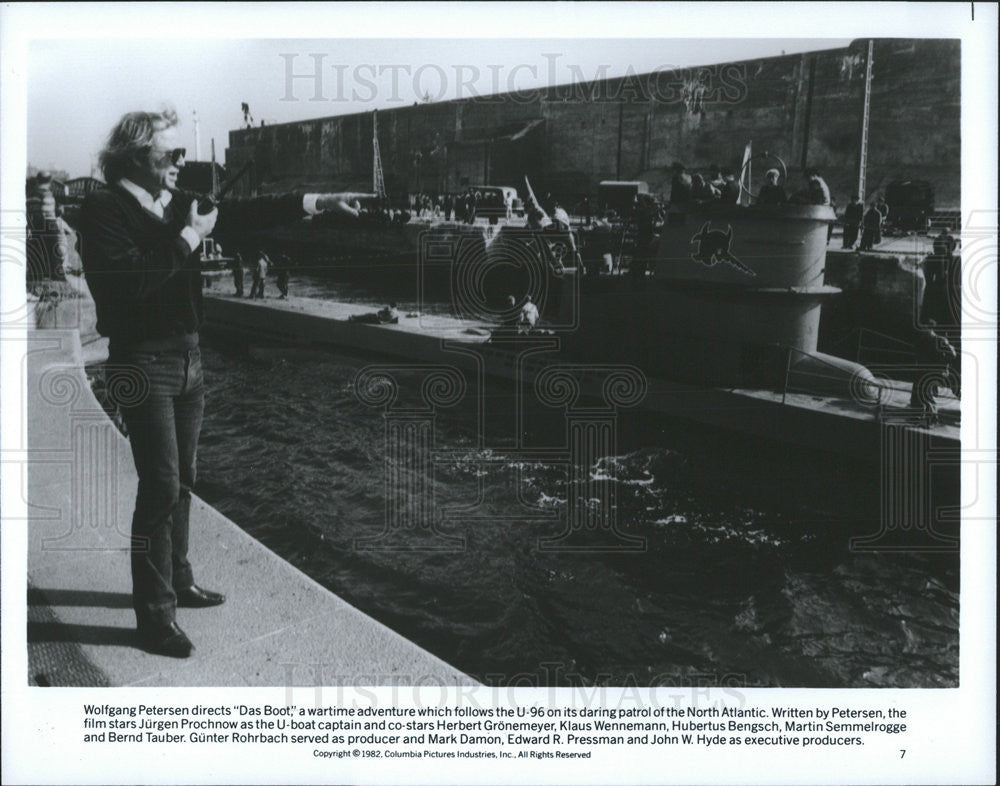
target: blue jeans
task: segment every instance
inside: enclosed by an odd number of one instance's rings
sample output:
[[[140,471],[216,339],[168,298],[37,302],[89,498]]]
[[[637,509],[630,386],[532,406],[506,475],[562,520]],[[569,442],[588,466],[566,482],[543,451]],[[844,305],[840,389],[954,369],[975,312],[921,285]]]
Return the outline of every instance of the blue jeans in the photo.
[[[204,392],[200,349],[190,350],[143,352],[128,350],[114,353],[109,362],[107,375],[109,396],[118,404],[127,428],[139,481],[131,535],[131,567],[133,583],[133,603],[139,627],[167,625],[175,620],[176,591],[194,584],[191,565],[187,558],[191,491],[195,483],[197,446],[204,410]]]

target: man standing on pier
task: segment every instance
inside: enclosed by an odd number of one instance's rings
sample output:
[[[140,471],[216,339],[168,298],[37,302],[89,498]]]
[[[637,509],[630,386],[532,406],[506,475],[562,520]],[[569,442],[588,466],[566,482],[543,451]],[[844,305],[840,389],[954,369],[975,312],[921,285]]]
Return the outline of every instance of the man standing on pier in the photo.
[[[238,251],[234,253],[231,265],[235,290],[235,297],[242,298],[244,294],[244,279],[243,260],[241,255]]]
[[[280,299],[287,299],[289,292],[289,282],[291,261],[287,255],[282,254],[279,258],[277,267],[276,280],[280,295]]]
[[[845,210],[844,219],[844,225],[842,247],[844,249],[852,249],[857,241],[859,228],[861,226],[864,215],[864,206],[859,196],[855,195],[852,201]]]
[[[262,248],[258,253],[256,262],[253,271],[253,279],[250,297],[252,299],[259,298],[263,300],[267,273],[269,266],[269,259],[265,251]]]
[[[177,190],[176,181],[186,153],[178,144],[177,113],[169,110],[157,113],[135,112],[124,115],[111,132],[99,159],[108,186],[87,196],[80,214],[80,249],[87,282],[96,305],[99,332],[109,338],[108,387],[126,422],[139,481],[131,537],[133,600],[140,640],[148,651],[174,657],[188,657],[194,646],[176,622],[176,607],[209,607],[225,602],[222,594],[197,586],[188,557],[189,512],[195,477],[196,450],[205,406],[198,332],[202,319],[201,243],[209,235],[237,238],[247,230],[292,222],[307,214],[327,209],[357,215],[347,204],[352,195],[289,194],[226,202],[202,216],[196,195]]]

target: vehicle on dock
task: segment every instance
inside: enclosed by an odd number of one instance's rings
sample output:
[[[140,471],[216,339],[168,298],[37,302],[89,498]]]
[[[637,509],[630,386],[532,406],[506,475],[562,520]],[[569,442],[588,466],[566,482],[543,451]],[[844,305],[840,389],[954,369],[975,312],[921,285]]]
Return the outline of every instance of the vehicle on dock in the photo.
[[[601,181],[598,185],[598,202],[602,215],[611,209],[619,216],[631,216],[633,205],[638,195],[650,195],[648,183],[644,181]]]
[[[222,245],[212,238],[204,238],[201,244],[201,264],[202,280],[204,288],[210,288],[216,280],[222,279],[232,275],[232,265],[235,257],[224,255]]]
[[[930,226],[931,219],[935,211],[935,196],[933,186],[926,180],[895,180],[887,185],[884,192],[885,200],[889,210],[886,220],[886,232],[902,234],[913,233],[926,233]]]
[[[518,196],[517,189],[511,186],[473,185],[466,189],[476,194],[480,199],[476,214],[488,220],[492,218],[509,220],[516,214],[520,217],[524,216],[523,204]]]

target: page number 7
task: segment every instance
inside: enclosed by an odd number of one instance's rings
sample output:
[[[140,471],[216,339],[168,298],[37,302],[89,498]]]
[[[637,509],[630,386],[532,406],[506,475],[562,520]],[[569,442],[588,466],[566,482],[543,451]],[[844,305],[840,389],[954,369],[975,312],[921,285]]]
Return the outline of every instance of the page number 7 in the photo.
[[[905,757],[906,751],[906,749],[900,749],[901,757],[900,756],[901,759]]]

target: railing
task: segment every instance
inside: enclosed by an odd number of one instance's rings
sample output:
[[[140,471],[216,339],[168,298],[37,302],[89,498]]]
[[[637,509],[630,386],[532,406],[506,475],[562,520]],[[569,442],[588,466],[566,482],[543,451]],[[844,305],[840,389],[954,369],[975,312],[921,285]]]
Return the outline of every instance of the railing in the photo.
[[[883,423],[888,410],[895,412],[897,421],[899,415],[908,410],[914,411],[914,417],[923,417],[923,413],[916,414],[916,410],[910,405],[909,392],[905,388],[893,384],[893,380],[887,377],[875,376],[868,378],[856,373],[848,378],[844,370],[815,355],[792,347],[781,346],[785,353],[785,375],[782,386],[782,404],[786,403],[787,393],[815,393],[817,389],[822,389],[822,382],[847,383],[851,401],[864,408],[873,407],[873,419]],[[958,403],[959,399],[950,388],[949,370],[943,366],[939,369],[929,369],[931,373],[939,375],[939,386],[934,398]],[[792,359],[796,354],[810,358],[812,362],[835,370],[837,374],[826,374],[816,371],[796,369]],[[861,328],[860,333],[869,333],[907,347],[907,350],[897,350],[898,354],[914,359],[915,355],[911,346],[890,336]],[[792,382],[793,375],[808,380],[818,380],[821,384],[814,388],[807,384],[796,387]],[[905,402],[892,404],[893,393],[908,397]],[[910,383],[914,385],[923,384],[924,380],[919,378]],[[896,380],[901,385],[906,383],[902,380]]]
[[[912,364],[915,360],[915,353],[911,343],[877,331],[862,327],[850,330],[838,339],[829,344],[830,350],[852,348],[854,361],[863,365],[886,362],[887,355],[896,362],[907,364]],[[877,344],[881,341],[882,345]]]
[[[770,345],[778,354],[767,362],[760,364],[753,372],[773,379],[777,379],[777,389],[781,392],[781,404],[786,405],[789,394],[800,394],[823,395],[823,390],[834,391],[839,387],[845,388],[852,401],[862,406],[874,406],[873,419],[881,420],[883,410],[891,395],[893,387],[876,379],[869,379],[858,374],[851,376],[842,368],[812,353],[790,346],[778,343]],[[796,358],[808,358],[816,365],[810,369],[798,368],[795,362]],[[784,368],[777,367],[779,362]]]
[[[844,369],[812,353],[784,345],[779,345],[785,354],[785,372],[782,384],[782,401],[784,405],[788,393],[797,393],[814,394],[824,389],[824,382],[829,387],[835,387],[844,383],[855,396],[852,400],[864,405],[866,396],[870,396],[879,408],[885,399],[884,391],[891,390],[891,386],[880,384],[878,380],[871,381],[856,374],[849,377]],[[809,359],[820,366],[821,370],[802,370],[795,367],[793,360],[796,356]],[[793,376],[809,381],[818,381],[817,385],[801,384],[797,387],[791,383]],[[831,373],[822,373],[826,369],[830,369]]]
[[[876,358],[870,357],[867,352],[877,352],[882,356],[889,355],[898,358],[900,362],[913,363],[916,356],[912,344],[897,338],[863,327],[858,329],[857,351],[855,361],[864,365],[868,362],[876,362]],[[866,344],[866,337],[879,340],[890,346],[876,346],[872,344]]]

